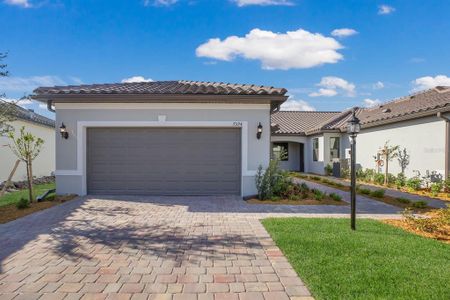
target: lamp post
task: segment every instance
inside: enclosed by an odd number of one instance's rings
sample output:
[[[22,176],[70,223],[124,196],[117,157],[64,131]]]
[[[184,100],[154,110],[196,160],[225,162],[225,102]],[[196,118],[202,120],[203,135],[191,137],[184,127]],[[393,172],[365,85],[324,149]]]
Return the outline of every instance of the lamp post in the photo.
[[[360,130],[360,120],[356,116],[356,108],[353,108],[352,112],[352,116],[348,123],[347,128],[347,132],[350,136],[351,150],[351,165],[350,163],[351,171],[351,229],[354,230],[356,229],[356,137]]]

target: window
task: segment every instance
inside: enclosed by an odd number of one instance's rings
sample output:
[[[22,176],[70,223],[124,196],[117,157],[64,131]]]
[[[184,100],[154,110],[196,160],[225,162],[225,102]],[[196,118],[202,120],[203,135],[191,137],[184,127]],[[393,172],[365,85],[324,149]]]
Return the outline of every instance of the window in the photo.
[[[313,144],[313,161],[318,161],[319,155],[319,139],[317,138],[315,138],[312,140]]]
[[[330,137],[330,160],[336,159],[340,158],[340,138],[338,137]]]
[[[288,161],[289,158],[288,143],[273,143],[272,153],[274,158],[279,160],[282,161]]]

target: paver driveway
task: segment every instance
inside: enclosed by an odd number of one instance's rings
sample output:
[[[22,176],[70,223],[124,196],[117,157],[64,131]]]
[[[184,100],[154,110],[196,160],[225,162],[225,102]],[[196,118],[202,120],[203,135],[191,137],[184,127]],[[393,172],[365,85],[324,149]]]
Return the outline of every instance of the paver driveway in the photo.
[[[271,299],[281,300],[291,298],[307,299],[310,294],[258,220],[263,217],[321,213],[344,212],[348,207],[321,207],[315,206],[303,207],[248,205],[241,200],[230,198],[195,198],[147,197],[95,198],[90,197],[79,199],[0,226],[0,299],[105,299]]]

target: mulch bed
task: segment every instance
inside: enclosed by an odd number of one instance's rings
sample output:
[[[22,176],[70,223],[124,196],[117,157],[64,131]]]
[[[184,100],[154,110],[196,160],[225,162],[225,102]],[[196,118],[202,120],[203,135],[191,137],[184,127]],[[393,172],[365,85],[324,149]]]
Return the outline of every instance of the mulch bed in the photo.
[[[346,202],[342,201],[336,201],[328,199],[318,200],[311,199],[293,200],[286,199],[276,200],[260,200],[256,198],[252,198],[245,201],[250,204],[259,204],[280,205],[348,205]]]
[[[15,204],[0,207],[0,224],[6,223],[42,210],[55,206],[73,199],[77,196],[75,195],[65,195],[63,196],[49,197],[49,199],[41,202],[36,202],[30,205],[30,207],[23,209],[18,209]]]

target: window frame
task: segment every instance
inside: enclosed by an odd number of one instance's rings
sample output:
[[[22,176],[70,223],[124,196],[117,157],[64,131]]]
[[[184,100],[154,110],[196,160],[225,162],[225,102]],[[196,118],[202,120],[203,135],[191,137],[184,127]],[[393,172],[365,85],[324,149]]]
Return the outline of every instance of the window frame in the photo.
[[[320,150],[319,143],[319,138],[313,138],[312,141],[312,158],[314,162],[320,161],[319,160],[319,148]]]
[[[339,137],[330,137],[329,142],[329,146],[330,161],[332,161],[334,159],[340,159],[341,155],[340,146],[341,148],[341,142],[340,144],[341,138]],[[337,149],[336,148],[332,148],[332,139],[339,141],[337,142],[338,146]],[[332,152],[334,150],[338,150],[337,151],[337,157],[333,157]]]

